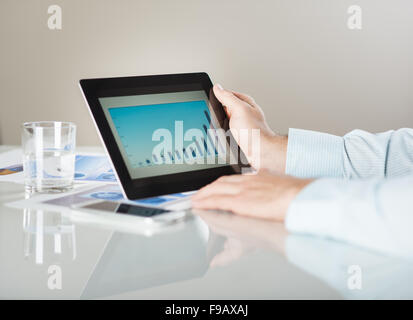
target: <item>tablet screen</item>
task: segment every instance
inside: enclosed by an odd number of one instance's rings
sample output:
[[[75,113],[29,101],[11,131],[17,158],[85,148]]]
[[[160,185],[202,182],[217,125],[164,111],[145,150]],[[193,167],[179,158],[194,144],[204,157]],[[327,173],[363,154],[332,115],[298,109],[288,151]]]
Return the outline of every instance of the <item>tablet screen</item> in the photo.
[[[130,175],[134,179],[199,170],[228,165],[228,144],[225,138],[225,132],[219,129],[217,117],[210,105],[208,98],[203,90],[178,92],[107,97],[98,98]]]

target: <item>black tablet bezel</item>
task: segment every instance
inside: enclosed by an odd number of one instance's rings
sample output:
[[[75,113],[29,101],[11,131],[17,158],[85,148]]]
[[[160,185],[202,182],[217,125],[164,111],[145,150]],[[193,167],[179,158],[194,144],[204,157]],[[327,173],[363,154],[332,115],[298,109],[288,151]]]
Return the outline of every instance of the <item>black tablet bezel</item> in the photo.
[[[212,90],[212,83],[207,73],[186,73],[184,74],[175,74],[140,76],[111,78],[83,79],[79,82],[82,91],[103,143],[110,158],[125,195],[129,199],[136,199],[166,194],[195,190],[208,184],[223,175],[237,174],[241,173],[242,163],[240,159],[243,155],[238,147],[239,156],[238,164],[219,167],[151,177],[136,179],[132,179],[111,130],[98,98],[104,97],[172,92],[190,91],[203,89],[207,96],[217,109],[221,126],[226,132],[228,128],[228,120],[222,106],[216,98]]]

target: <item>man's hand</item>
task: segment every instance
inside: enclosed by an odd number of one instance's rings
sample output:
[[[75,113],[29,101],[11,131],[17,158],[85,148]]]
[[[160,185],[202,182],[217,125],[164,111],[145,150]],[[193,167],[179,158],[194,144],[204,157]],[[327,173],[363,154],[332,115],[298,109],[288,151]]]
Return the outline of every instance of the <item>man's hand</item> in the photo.
[[[264,114],[262,110],[250,96],[244,94],[223,89],[220,85],[216,84],[213,89],[215,95],[222,104],[229,118],[229,126],[234,136],[247,158],[252,167],[258,170],[261,168],[270,170],[281,175],[285,172],[286,153],[288,137],[276,135],[270,128],[266,122]],[[252,147],[237,137],[237,131],[249,129],[249,141],[251,144],[251,133],[252,129],[260,129],[260,154],[256,156],[251,153]]]
[[[284,221],[289,206],[291,202],[304,187],[314,180],[308,179],[299,179],[294,177],[273,175],[268,172],[261,172],[256,175],[239,175],[223,176],[211,184],[206,186],[198,191],[192,198],[192,207],[196,209],[203,209],[207,210],[212,209],[230,211],[242,215],[269,219],[277,221]]]

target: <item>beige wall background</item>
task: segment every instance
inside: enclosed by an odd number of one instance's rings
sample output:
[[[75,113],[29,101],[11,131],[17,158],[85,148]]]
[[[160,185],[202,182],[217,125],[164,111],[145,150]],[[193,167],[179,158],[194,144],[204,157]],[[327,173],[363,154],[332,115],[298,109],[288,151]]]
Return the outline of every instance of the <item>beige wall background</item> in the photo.
[[[44,120],[61,120],[74,121],[78,126],[78,144],[93,145],[100,143],[77,85],[80,78],[202,71],[208,72],[214,81],[220,82],[223,86],[251,94],[263,108],[272,127],[282,133],[287,133],[289,126],[342,134],[357,127],[376,132],[413,125],[413,0],[263,0],[259,1],[227,0],[0,0],[0,144],[20,144],[20,124],[25,121]],[[52,31],[47,28],[47,7],[53,4],[61,5],[63,12],[63,30]],[[363,30],[353,31],[347,28],[347,8],[355,3],[363,8]]]

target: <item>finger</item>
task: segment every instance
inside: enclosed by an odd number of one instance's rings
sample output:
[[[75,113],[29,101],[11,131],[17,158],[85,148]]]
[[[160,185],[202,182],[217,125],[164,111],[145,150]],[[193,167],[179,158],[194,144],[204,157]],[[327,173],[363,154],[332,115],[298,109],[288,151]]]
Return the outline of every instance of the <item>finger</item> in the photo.
[[[213,88],[216,97],[221,103],[223,105],[227,108],[227,112],[231,115],[244,109],[249,107],[249,104],[244,101],[240,99],[230,91],[223,89],[221,85],[216,84]]]
[[[229,119],[230,117],[231,119],[231,114],[229,110],[226,106],[223,106],[223,108],[225,112]]]
[[[232,260],[236,260],[235,259],[231,257],[231,251],[229,250],[228,249],[229,253],[225,250],[215,255],[211,260],[209,265],[211,268],[222,267],[228,265]]]
[[[237,240],[231,239],[227,239],[224,246],[224,250],[219,253],[211,260],[210,265],[211,267],[224,266],[238,259],[242,256],[243,252],[242,244]]]
[[[234,197],[230,195],[212,195],[212,196],[205,198],[197,199],[193,201],[192,202],[192,207],[196,209],[212,210],[213,209],[219,210],[230,211],[233,209],[234,203]]]
[[[249,95],[238,92],[233,91],[234,95],[238,97],[240,99],[246,102],[254,108],[257,109],[263,113],[263,111],[261,107],[255,102],[254,98],[253,98],[250,96]]]
[[[237,184],[224,183],[220,183],[218,184],[213,184],[200,190],[194,195],[192,197],[193,200],[199,200],[203,198],[207,198],[213,195],[235,195],[239,193],[241,189],[241,188],[236,185]]]
[[[242,216],[237,216],[233,214],[223,214],[221,211],[203,210],[196,209],[191,211],[201,218],[209,227],[213,232],[219,234],[223,235],[227,237],[241,237],[246,234],[253,233],[255,229],[251,230],[251,218]],[[257,223],[254,219],[252,223]]]
[[[219,177],[216,181],[219,182],[232,182],[236,183],[246,179],[244,175],[240,174],[234,174],[230,175],[227,175]]]
[[[223,193],[234,194],[239,192],[241,188],[241,182],[250,178],[243,175],[229,175],[227,176],[223,176],[219,178],[215,181],[208,185],[200,189],[196,194],[192,196],[192,199],[201,198],[209,195],[215,193]]]
[[[215,182],[199,190],[196,194],[192,196],[191,200],[197,200],[214,195],[224,194],[229,195],[234,195],[239,193],[241,188],[238,185],[240,184],[222,183]]]
[[[255,99],[250,96],[246,94],[234,91],[232,91],[235,96],[251,105],[255,107],[256,105]]]

